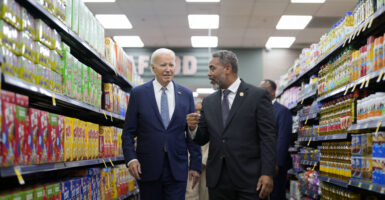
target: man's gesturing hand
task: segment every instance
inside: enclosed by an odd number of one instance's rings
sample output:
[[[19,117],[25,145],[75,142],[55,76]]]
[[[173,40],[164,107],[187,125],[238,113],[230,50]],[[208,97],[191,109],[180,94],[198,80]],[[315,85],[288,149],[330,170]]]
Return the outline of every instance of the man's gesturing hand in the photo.
[[[128,167],[129,169],[130,174],[135,178],[135,179],[140,180],[141,169],[139,161],[135,160],[136,161],[132,161]]]
[[[199,121],[200,117],[200,114],[196,113],[191,113],[187,115],[186,119],[188,126],[191,131],[195,130]]]
[[[199,180],[200,176],[200,175],[197,171],[191,170],[189,170],[189,180],[192,181],[192,190],[196,185]]]
[[[263,199],[265,198],[272,192],[273,188],[273,180],[270,176],[262,175],[259,179],[256,190],[259,191],[260,191],[259,196],[259,198]]]

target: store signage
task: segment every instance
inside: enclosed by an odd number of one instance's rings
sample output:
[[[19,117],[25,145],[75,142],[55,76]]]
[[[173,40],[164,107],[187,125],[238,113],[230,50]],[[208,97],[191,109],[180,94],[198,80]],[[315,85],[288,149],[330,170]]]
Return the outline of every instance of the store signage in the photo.
[[[176,56],[175,76],[176,75],[184,75],[188,76],[195,75],[197,71],[197,58],[194,56]],[[134,68],[138,69],[139,76],[140,75],[144,75],[149,74],[145,72],[150,72],[151,70],[150,60],[150,56],[142,55],[140,56],[128,56],[130,59],[134,61]]]

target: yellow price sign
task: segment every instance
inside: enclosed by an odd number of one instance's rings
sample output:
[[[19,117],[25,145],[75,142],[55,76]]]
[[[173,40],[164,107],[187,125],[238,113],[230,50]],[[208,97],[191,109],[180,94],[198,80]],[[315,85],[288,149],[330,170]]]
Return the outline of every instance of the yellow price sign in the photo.
[[[307,144],[307,146],[309,146],[311,142],[311,139],[313,138],[310,138]]]
[[[357,83],[356,81],[351,91],[352,92],[354,92],[356,88],[357,84]]]
[[[380,191],[381,194],[385,193],[385,188],[383,186]]]
[[[14,167],[14,171],[16,175],[20,185],[24,185],[25,183],[25,182],[21,174],[21,170],[20,167]]]
[[[317,167],[317,162],[315,162],[312,169],[314,172],[316,165]]]
[[[369,85],[369,83],[371,78],[369,77],[368,77],[366,82],[365,87],[366,89]]]
[[[301,104],[303,104],[305,98],[302,98]]]
[[[360,187],[362,187],[362,182],[359,182],[358,187],[362,188]]]
[[[368,28],[370,28],[374,20],[374,17],[372,17],[369,24]]]
[[[110,164],[111,162],[112,167],[114,167],[114,165],[111,159],[109,157]]]
[[[307,117],[304,124],[306,125],[308,121],[308,117],[309,119],[308,115]]]
[[[369,186],[369,190],[372,190],[373,189],[373,185],[371,183]]]
[[[376,130],[375,134],[376,133],[377,134],[382,124],[382,122],[378,122]]]
[[[365,80],[364,80],[361,85],[360,88],[361,89],[362,89],[365,83]]]
[[[380,73],[380,74],[376,82],[380,82],[381,79],[384,73],[384,71],[383,69]]]
[[[348,86],[347,84],[346,89],[344,93],[344,97],[346,95],[349,89],[349,84]]]
[[[104,160],[103,158],[102,160],[104,164],[105,168],[107,168],[107,165],[105,161]]]
[[[104,115],[106,120],[108,119],[106,114],[104,110],[102,110],[102,111]]]
[[[56,101],[54,93],[52,93],[52,102],[53,106],[56,106]]]
[[[111,114],[110,112],[110,119],[112,123],[113,121],[112,112]]]

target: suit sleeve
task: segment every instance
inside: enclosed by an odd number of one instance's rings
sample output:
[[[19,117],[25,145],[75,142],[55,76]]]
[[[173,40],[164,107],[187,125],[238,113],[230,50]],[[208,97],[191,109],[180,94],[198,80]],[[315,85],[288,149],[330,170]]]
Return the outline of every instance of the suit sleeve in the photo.
[[[202,102],[201,116],[199,120],[197,131],[195,135],[195,137],[193,141],[199,145],[202,146],[209,142],[209,135],[207,125],[205,118],[205,113],[204,109],[205,101],[204,99]]]
[[[122,136],[122,146],[125,162],[126,163],[127,163],[133,159],[137,159],[135,150],[134,145],[135,145],[135,141],[134,139],[137,135],[138,113],[138,111],[137,98],[135,93],[135,89],[133,89],[130,96],[129,103],[126,114],[124,127]]]
[[[201,172],[202,168],[202,157],[201,150],[200,146],[196,144],[192,141],[191,137],[187,136],[186,139],[187,147],[190,154],[190,170]],[[189,113],[194,113],[195,111],[195,107],[193,97],[191,91],[190,93],[190,100]],[[187,131],[188,128],[186,123],[186,125],[186,133],[188,130]],[[188,132],[187,135],[189,135]]]
[[[261,175],[273,176],[276,162],[276,153],[277,149],[276,144],[276,138],[275,119],[273,111],[273,107],[267,91],[265,89],[264,92],[257,101],[256,118],[256,122],[259,129],[259,137],[260,141],[259,142],[261,154]]]
[[[277,161],[277,165],[281,167],[284,166],[287,158],[289,145],[290,145],[292,128],[292,116],[289,110],[285,108],[281,108],[281,113],[276,113],[279,114],[278,118],[277,127],[278,131],[277,146],[277,154],[278,152]]]

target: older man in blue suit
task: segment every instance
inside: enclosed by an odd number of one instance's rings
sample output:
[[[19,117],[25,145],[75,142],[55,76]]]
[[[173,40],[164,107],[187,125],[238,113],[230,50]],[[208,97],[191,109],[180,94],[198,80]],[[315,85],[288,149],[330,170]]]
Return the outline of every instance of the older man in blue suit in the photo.
[[[292,115],[290,110],[281,104],[277,102],[275,98],[276,88],[276,84],[271,80],[267,79],[262,82],[260,86],[268,91],[273,104],[274,112],[276,121],[277,133],[277,160],[275,168],[274,187],[273,191],[271,194],[271,200],[280,200],[285,199],[286,178],[288,169],[291,168],[291,159],[288,150],[290,144],[292,132]]]
[[[124,157],[130,172],[139,182],[140,195],[142,200],[180,200],[185,198],[186,185],[188,176],[194,180],[194,186],[199,178],[201,169],[201,150],[199,146],[193,143],[190,137],[186,137],[185,132],[187,128],[186,120],[185,116],[189,113],[195,112],[195,107],[192,94],[190,90],[173,82],[175,67],[175,54],[172,50],[161,48],[153,52],[151,59],[151,63],[152,69],[155,75],[155,79],[132,89],[129,104],[127,110],[123,134],[122,136]],[[188,165],[188,156],[187,149],[190,154],[190,165]],[[135,141],[135,137],[137,137],[136,150],[134,146]]]

